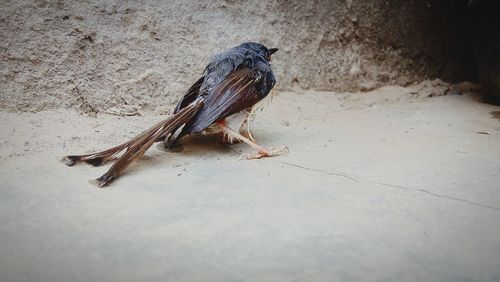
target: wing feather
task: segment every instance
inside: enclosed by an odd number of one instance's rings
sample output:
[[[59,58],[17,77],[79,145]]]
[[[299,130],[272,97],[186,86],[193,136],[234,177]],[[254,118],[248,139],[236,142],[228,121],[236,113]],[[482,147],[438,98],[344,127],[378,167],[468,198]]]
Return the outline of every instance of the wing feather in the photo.
[[[203,75],[202,77],[197,80],[189,89],[186,93],[177,104],[175,109],[174,110],[174,114],[178,112],[183,108],[191,103],[196,100],[197,96],[198,98],[200,94],[200,88],[205,78]]]
[[[228,75],[225,80],[216,86],[205,96],[205,100],[203,108],[197,114],[190,125],[193,132],[200,132],[215,122],[237,112],[252,106],[263,98],[258,92],[257,81],[257,71],[244,67],[236,70]]]

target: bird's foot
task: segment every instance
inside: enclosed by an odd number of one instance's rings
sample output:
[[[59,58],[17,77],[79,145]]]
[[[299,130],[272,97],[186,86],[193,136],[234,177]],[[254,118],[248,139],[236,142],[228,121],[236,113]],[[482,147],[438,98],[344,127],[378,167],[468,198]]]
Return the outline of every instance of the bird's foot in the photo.
[[[272,148],[268,150],[269,149],[263,149],[253,154],[244,154],[240,157],[249,160],[254,159],[258,159],[266,157],[272,157],[281,155],[289,153],[289,148],[286,146],[282,146],[281,148],[275,149]]]

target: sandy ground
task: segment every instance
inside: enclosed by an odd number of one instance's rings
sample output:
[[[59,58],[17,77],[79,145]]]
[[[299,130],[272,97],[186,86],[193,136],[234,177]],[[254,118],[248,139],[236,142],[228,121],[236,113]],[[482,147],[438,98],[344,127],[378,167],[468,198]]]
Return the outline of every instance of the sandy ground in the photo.
[[[252,152],[244,145],[227,146],[215,144],[204,138],[196,138],[180,153],[162,152],[155,147],[107,189],[97,189],[89,181],[105,172],[108,167],[95,168],[83,165],[68,168],[59,161],[63,155],[106,148],[131,137],[164,117],[152,115],[121,117],[111,115],[85,116],[73,111],[48,111],[36,113],[1,113],[0,174],[0,280],[5,281],[293,281],[500,281],[500,122],[491,112],[500,111],[500,107],[479,103],[469,95],[451,95],[429,98],[399,87],[386,87],[370,93],[349,95],[316,92],[279,94],[254,122],[255,137],[264,145],[289,145],[290,153],[286,156],[251,161],[238,159],[240,152]]]

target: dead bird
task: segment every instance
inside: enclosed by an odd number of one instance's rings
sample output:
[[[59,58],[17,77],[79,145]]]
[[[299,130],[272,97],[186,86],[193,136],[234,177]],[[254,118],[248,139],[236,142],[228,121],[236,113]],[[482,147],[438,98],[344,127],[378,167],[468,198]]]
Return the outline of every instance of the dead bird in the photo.
[[[205,69],[203,75],[189,89],[177,104],[173,116],[157,124],[128,141],[115,147],[95,153],[80,155],[71,155],[64,157],[65,164],[71,166],[78,162],[83,162],[96,166],[100,166],[111,160],[121,152],[125,151],[107,172],[96,180],[99,187],[106,186],[119,176],[132,162],[141,158],[148,149],[156,142],[163,142],[168,149],[178,147],[180,138],[188,135],[200,133],[207,130],[219,132],[225,141],[231,143],[235,140],[244,142],[256,149],[256,154],[246,156],[250,159],[274,156],[288,152],[288,148],[284,147],[274,150],[267,149],[257,144],[253,138],[248,126],[248,118],[254,105],[268,95],[276,83],[276,79],[270,64],[271,56],[279,49],[275,48],[269,49],[261,44],[253,42],[246,42],[219,54],[215,55]],[[236,131],[227,125],[227,120],[241,114],[245,117],[241,123],[240,130]]]

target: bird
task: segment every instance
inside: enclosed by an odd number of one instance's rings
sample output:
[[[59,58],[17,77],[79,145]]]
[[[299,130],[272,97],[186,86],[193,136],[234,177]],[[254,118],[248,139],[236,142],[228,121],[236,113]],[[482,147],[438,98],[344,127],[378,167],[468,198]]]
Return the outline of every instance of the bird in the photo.
[[[178,147],[181,139],[186,136],[205,132],[218,133],[226,143],[244,142],[256,150],[256,154],[248,154],[245,158],[252,159],[275,156],[288,153],[288,147],[283,147],[271,150],[257,144],[250,131],[248,125],[253,106],[267,96],[275,86],[276,80],[271,64],[271,57],[279,48],[268,48],[261,43],[253,42],[246,42],[214,55],[204,70],[202,75],[188,90],[177,103],[172,116],[160,122],[126,142],[112,148],[90,154],[65,156],[63,159],[66,165],[71,166],[79,162],[84,162],[98,167],[112,160],[116,160],[107,172],[95,180],[98,187],[104,187],[120,176],[131,163],[141,158],[148,149],[156,142],[162,142],[165,147],[171,149]],[[228,122],[233,119],[239,122],[240,126],[238,131]],[[121,151],[125,151],[119,158],[115,158]]]

